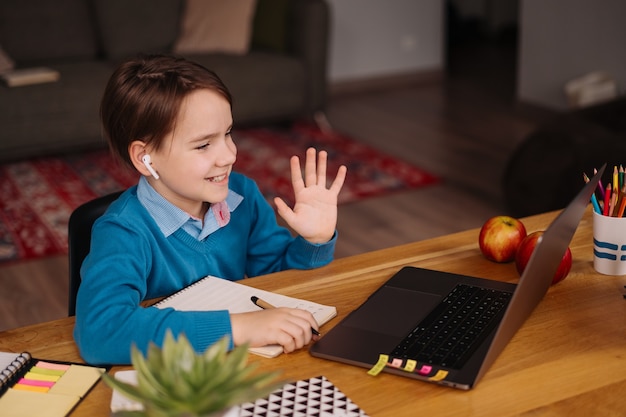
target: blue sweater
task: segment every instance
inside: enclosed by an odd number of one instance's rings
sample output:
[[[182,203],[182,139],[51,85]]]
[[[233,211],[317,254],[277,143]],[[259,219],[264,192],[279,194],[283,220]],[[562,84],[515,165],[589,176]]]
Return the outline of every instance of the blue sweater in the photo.
[[[245,198],[231,214],[230,222],[199,242],[180,228],[166,238],[154,220],[137,198],[137,186],[132,187],[122,194],[96,222],[93,227],[90,253],[83,263],[81,271],[82,281],[78,293],[74,337],[84,361],[96,364],[130,364],[130,347],[134,344],[145,353],[150,342],[160,345],[168,328],[175,334],[184,333],[197,351],[201,352],[225,335],[233,336],[228,311],[184,312],[153,307],[140,307],[141,301],[169,295],[208,275],[237,280],[287,269],[307,269],[325,265],[332,260],[336,237],[326,244],[318,245],[310,243],[298,236],[294,238],[288,230],[277,224],[274,211],[264,198],[253,181],[237,173],[232,173],[229,188]]]

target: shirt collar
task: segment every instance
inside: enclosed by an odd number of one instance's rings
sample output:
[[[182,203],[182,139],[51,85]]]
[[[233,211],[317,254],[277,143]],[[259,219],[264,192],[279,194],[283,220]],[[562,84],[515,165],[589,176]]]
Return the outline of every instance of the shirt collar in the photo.
[[[140,202],[152,216],[163,234],[167,237],[190,222],[192,223],[197,220],[184,211],[171,203],[156,191],[149,183],[144,176],[141,176],[137,187],[137,195]],[[204,224],[202,228],[195,237],[200,241],[221,227],[216,218],[213,210],[209,209],[206,214],[204,220]],[[225,201],[228,211],[232,213],[243,200],[242,196],[230,189]]]

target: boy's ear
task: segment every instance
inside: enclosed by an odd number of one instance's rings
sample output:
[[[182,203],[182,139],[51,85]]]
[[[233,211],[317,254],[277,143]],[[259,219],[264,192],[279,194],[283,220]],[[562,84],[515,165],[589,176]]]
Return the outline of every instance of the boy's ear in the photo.
[[[128,149],[130,160],[137,171],[142,175],[147,177],[151,176],[151,174],[142,160],[142,157],[148,153],[147,147],[146,143],[138,140],[131,142]]]

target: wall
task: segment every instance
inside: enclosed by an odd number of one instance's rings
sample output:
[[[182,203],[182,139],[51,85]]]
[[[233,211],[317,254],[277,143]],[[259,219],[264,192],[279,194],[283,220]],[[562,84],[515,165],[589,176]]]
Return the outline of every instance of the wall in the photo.
[[[443,69],[443,50],[444,0],[329,0],[332,18],[329,65],[329,78],[331,83],[400,75],[416,72]]]
[[[568,108],[563,88],[568,81],[595,70],[606,71],[616,78],[622,91],[626,85],[626,53],[624,45],[626,38],[626,1],[619,0],[522,0],[520,15],[520,40],[517,93],[519,100],[559,110]]]

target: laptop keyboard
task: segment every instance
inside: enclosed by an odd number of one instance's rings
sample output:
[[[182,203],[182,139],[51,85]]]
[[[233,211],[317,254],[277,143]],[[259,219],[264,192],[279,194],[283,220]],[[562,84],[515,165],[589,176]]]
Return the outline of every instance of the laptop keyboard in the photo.
[[[460,369],[473,352],[480,344],[497,323],[494,319],[507,305],[512,295],[510,292],[482,288],[464,284],[459,284],[444,298],[440,304],[409,333],[391,353],[393,358],[413,359],[419,362],[443,366],[455,369]]]

